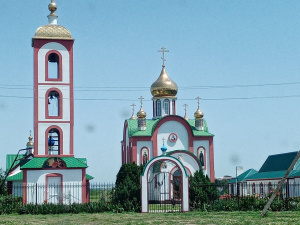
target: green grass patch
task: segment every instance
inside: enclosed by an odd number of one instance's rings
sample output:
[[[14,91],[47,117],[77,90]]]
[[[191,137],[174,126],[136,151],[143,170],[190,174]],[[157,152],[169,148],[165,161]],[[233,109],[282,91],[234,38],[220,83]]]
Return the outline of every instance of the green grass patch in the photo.
[[[175,224],[218,224],[222,225],[231,224],[300,224],[300,211],[295,211],[273,212],[268,212],[266,217],[261,217],[259,212],[242,212],[235,211],[231,212],[200,212],[178,213],[150,213],[146,214],[136,213],[109,213],[87,214],[82,213],[78,214],[41,215],[21,215],[13,214],[0,216],[0,224],[20,225],[29,224],[35,224],[39,225],[48,224],[104,224]]]

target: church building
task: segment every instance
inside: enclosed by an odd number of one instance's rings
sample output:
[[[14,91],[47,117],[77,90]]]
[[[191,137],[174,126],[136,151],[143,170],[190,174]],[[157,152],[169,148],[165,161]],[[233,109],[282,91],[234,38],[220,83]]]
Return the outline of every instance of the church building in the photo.
[[[38,204],[45,203],[83,203],[88,201],[88,187],[89,179],[93,178],[86,174],[87,163],[85,158],[74,158],[74,135],[73,129],[74,123],[73,70],[73,48],[74,40],[69,30],[64,27],[57,24],[58,16],[54,13],[57,9],[56,3],[52,0],[48,7],[51,13],[48,16],[49,24],[39,27],[36,31],[32,40],[32,44],[34,55],[34,143],[31,134],[24,155],[7,155],[8,187],[9,192],[23,196],[23,204],[34,203]],[[18,185],[22,185],[21,190]]]
[[[163,63],[161,72],[156,81],[152,84],[150,89],[152,96],[153,108],[152,117],[148,119],[147,115],[142,106],[143,97],[140,97],[141,105],[136,118],[133,112],[130,119],[125,120],[123,134],[123,139],[121,142],[122,164],[134,162],[138,165],[144,164],[145,165],[154,158],[163,154],[161,150],[165,149],[165,154],[180,159],[189,174],[193,174],[201,166],[204,173],[213,182],[215,178],[214,169],[214,159],[213,134],[209,133],[207,123],[203,118],[204,114],[199,107],[199,96],[198,99],[198,106],[193,119],[189,119],[186,114],[183,116],[177,115],[176,110],[177,93],[178,89],[177,84],[168,76],[164,63],[164,53],[168,52],[164,47],[158,51],[163,53]]]

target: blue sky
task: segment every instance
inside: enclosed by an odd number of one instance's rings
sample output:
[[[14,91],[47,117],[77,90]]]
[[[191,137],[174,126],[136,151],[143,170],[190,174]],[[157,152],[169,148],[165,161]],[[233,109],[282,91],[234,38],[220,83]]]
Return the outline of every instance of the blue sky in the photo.
[[[209,126],[209,131],[215,135],[215,173],[217,177],[235,174],[235,166],[243,166],[245,171],[250,168],[259,169],[268,155],[299,150],[300,144],[300,31],[300,1],[220,1],[191,1],[177,0],[143,1],[86,0],[82,1],[58,0],[58,23],[69,29],[75,39],[74,48],[75,124],[75,157],[87,157],[89,167],[87,172],[95,177],[95,181],[113,182],[121,164],[121,143],[124,120],[131,115],[131,103],[139,104],[138,97],[142,95],[145,99],[143,106],[148,118],[152,118],[152,107],[150,87],[160,74],[162,61],[161,54],[157,52],[164,45],[170,52],[166,54],[166,69],[169,75],[178,85],[177,114],[183,116],[184,112],[183,104],[188,104],[187,114],[191,119],[197,107],[196,96],[202,97],[200,107]],[[31,41],[37,28],[48,23],[47,17],[49,0],[29,0],[25,3],[18,0],[2,1],[0,48],[0,138],[1,144],[0,167],[5,168],[5,154],[13,154],[26,145],[29,130],[33,130],[33,51]]]

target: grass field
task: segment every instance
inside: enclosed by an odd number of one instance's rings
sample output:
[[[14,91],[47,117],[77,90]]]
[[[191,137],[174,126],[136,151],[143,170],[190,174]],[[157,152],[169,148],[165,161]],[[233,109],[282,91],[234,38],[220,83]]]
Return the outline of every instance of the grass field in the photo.
[[[136,213],[122,213],[118,214],[114,213],[86,214],[71,214],[49,215],[0,215],[0,224],[5,224],[9,225],[18,224],[16,225],[33,224],[39,225],[48,224],[57,224],[61,225],[72,224],[171,224],[222,224],[258,224],[262,225],[267,224],[300,224],[300,212],[292,211],[294,212],[268,212],[267,217],[260,217],[260,212],[200,212],[178,213],[150,213],[146,214]]]

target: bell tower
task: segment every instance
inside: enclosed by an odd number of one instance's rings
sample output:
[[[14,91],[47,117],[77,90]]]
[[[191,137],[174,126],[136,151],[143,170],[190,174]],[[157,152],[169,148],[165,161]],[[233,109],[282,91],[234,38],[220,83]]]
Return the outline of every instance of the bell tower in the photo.
[[[64,27],[57,24],[58,16],[54,13],[57,9],[56,3],[52,0],[48,7],[50,13],[48,16],[48,24],[38,28],[32,40],[32,46],[34,50],[34,141],[34,157],[46,157],[51,155],[64,156],[74,156],[73,147],[74,104],[73,95],[73,45],[74,41],[69,30]]]

